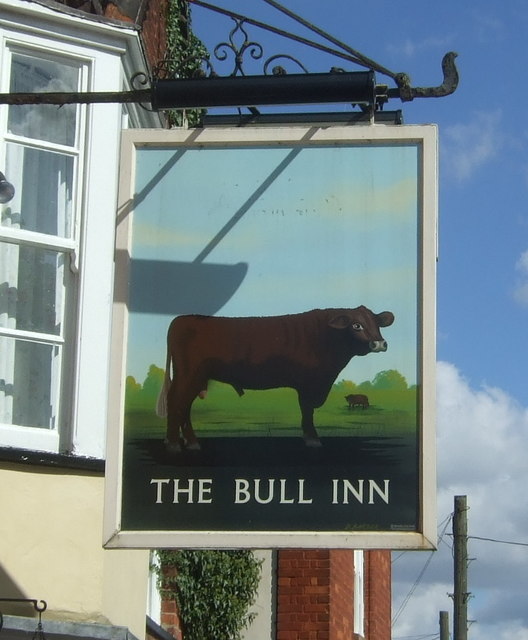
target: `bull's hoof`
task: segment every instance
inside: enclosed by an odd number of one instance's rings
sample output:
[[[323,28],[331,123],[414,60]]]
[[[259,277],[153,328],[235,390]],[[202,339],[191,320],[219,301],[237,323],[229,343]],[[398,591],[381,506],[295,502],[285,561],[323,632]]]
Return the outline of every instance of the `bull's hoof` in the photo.
[[[317,448],[322,446],[322,444],[318,438],[308,437],[307,437],[303,440],[305,440],[305,445],[308,447],[313,448]]]
[[[192,451],[197,451],[201,450],[201,447],[198,441],[193,441],[195,442],[187,443],[186,444],[186,449]]]
[[[173,454],[181,453],[181,447],[179,443],[177,442],[171,442],[167,440],[165,440],[165,448],[166,452],[170,455],[175,455]]]

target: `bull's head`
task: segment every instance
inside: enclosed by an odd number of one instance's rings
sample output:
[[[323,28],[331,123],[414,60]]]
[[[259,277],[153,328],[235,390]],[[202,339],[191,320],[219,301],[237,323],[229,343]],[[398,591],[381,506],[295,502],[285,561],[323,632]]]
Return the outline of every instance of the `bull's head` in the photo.
[[[364,344],[363,350],[365,354],[371,352],[383,352],[387,350],[387,342],[382,338],[379,328],[389,326],[394,322],[394,317],[393,313],[389,311],[385,311],[375,314],[363,305],[354,309],[346,310],[330,318],[328,325],[336,329],[348,330],[354,340]]]

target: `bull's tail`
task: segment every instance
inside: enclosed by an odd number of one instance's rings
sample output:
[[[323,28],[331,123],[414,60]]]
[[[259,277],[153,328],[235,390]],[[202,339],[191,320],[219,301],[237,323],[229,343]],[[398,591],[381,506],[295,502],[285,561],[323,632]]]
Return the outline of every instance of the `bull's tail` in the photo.
[[[170,368],[171,366],[171,357],[170,348],[167,348],[167,354],[165,371],[164,380],[162,387],[158,396],[156,406],[156,415],[159,417],[166,418],[168,414],[167,400],[168,392],[171,382]]]

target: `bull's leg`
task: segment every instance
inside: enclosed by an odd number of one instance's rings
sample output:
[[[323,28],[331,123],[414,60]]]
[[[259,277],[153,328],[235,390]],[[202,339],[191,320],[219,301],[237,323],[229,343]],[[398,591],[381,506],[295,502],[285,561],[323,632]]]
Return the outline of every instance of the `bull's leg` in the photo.
[[[170,453],[181,452],[181,442],[180,435],[183,437],[186,448],[193,450],[199,449],[200,447],[192,427],[191,416],[191,406],[198,393],[193,387],[185,386],[184,382],[175,377],[168,392],[167,403],[167,432],[166,445],[167,449]]]
[[[182,396],[179,390],[178,380],[175,377],[170,386],[167,395],[167,436],[165,440],[165,444],[166,448],[169,453],[179,453],[181,450],[181,441],[180,436],[183,426],[190,415],[191,408]]]
[[[306,446],[313,447],[318,447],[322,446],[317,432],[315,428],[313,419],[314,409],[322,406],[327,398],[332,385],[324,381],[311,388],[304,388],[298,390],[299,403],[302,417],[301,425]]]
[[[182,426],[182,433],[185,443],[186,448],[190,450],[200,450],[200,445],[193,429],[189,410],[189,414]]]
[[[208,387],[208,376],[203,372],[197,372],[192,381],[188,383],[185,400],[188,411],[182,424],[182,433],[186,448],[190,450],[200,450],[200,445],[192,426],[191,415],[191,408],[193,403],[196,398],[205,399]]]
[[[181,399],[178,396],[176,382],[177,381],[173,380],[168,390],[167,397],[167,430],[165,443],[166,449],[169,453],[178,453],[181,451],[180,436],[180,432],[184,419],[184,411],[182,411]]]
[[[320,447],[321,443],[314,425],[313,415],[314,415],[315,404],[309,394],[298,391],[298,393],[301,412],[301,427],[303,432],[303,436],[306,446],[311,447]]]
[[[174,392],[174,432],[178,441],[180,430],[186,448],[190,450],[199,450],[200,446],[192,426],[191,413],[191,408],[194,401],[197,397],[205,397],[207,386],[207,379],[197,373],[191,381],[188,377],[184,380],[182,376],[177,376],[173,382]],[[171,443],[171,438],[168,427],[168,440]]]

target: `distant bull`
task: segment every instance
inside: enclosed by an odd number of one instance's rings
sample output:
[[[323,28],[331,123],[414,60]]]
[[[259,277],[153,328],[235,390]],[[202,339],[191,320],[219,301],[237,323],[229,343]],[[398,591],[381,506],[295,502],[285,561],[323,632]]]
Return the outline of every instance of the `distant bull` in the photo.
[[[301,414],[301,425],[306,446],[321,446],[313,420],[314,410],[324,403],[337,376],[353,357],[387,351],[387,345],[379,329],[393,324],[394,316],[389,310],[376,314],[363,306],[352,309],[318,309],[298,314],[269,317],[244,317],[234,318],[192,315],[176,317],[169,326],[167,338],[167,354],[164,384],[158,402],[158,414],[167,416],[167,449],[173,452],[180,450],[180,434],[189,450],[200,448],[191,424],[191,407],[196,397],[205,397],[209,380],[215,380],[232,385],[239,395],[243,395],[245,389],[259,390],[288,387],[297,391]]]
[[[365,409],[369,408],[369,401],[367,396],[363,394],[350,394],[344,397],[347,402],[349,409],[357,407],[361,407]]]

